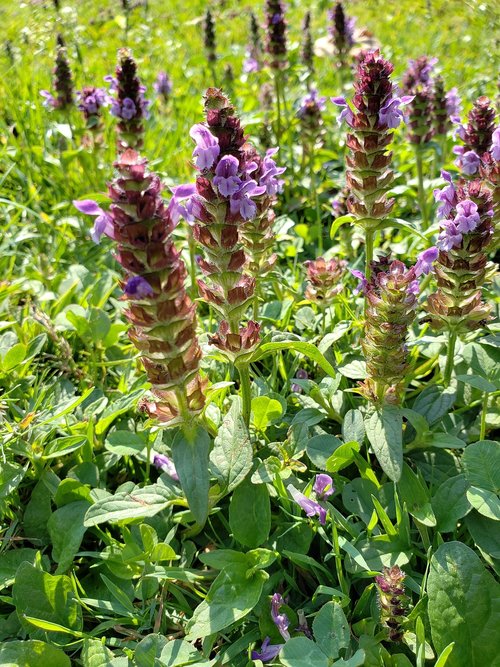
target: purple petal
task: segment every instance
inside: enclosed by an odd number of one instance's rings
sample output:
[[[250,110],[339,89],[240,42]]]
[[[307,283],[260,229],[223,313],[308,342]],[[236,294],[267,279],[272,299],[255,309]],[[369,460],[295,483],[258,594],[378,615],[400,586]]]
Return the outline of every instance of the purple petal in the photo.
[[[77,210],[83,213],[88,215],[97,216],[105,213],[103,209],[93,200],[73,200],[73,204]]]

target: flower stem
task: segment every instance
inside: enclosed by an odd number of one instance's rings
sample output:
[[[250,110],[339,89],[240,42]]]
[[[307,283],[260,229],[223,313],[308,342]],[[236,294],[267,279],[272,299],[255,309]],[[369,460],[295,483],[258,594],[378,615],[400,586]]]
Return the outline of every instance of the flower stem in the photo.
[[[240,380],[240,385],[242,404],[242,414],[245,425],[249,428],[251,411],[251,385],[250,380],[249,365],[246,361],[238,365],[238,369]]]
[[[277,145],[280,145],[281,140],[282,128],[281,113],[281,109],[280,72],[274,71],[275,94],[276,96],[276,106],[277,118],[276,137]]]
[[[488,400],[489,396],[487,392],[483,393],[482,406],[481,416],[480,429],[480,433],[479,440],[481,441],[485,439],[486,433],[486,420],[488,404]]]
[[[310,176],[310,186],[314,194],[315,209],[316,217],[316,224],[318,248],[318,256],[322,256],[323,252],[323,232],[318,192],[316,175],[314,171],[314,151],[311,151],[309,160]]]
[[[424,185],[423,171],[422,156],[422,152],[419,146],[416,146],[415,151],[416,155],[416,159],[418,180],[418,195],[419,207],[421,212],[422,218],[422,225],[423,231],[427,229],[429,225],[426,203],[426,197]]]
[[[193,237],[192,230],[189,226],[188,233],[188,241],[190,261],[190,281],[191,279],[190,294],[191,298],[193,299],[197,298],[198,294],[196,278],[196,243]]]
[[[443,382],[445,387],[449,386],[451,378],[453,368],[454,364],[454,359],[455,349],[457,338],[457,332],[453,330],[449,332],[448,349],[446,363],[443,379]]]
[[[374,229],[366,229],[365,234],[365,276],[368,281],[371,275],[371,264],[373,260],[374,246]]]

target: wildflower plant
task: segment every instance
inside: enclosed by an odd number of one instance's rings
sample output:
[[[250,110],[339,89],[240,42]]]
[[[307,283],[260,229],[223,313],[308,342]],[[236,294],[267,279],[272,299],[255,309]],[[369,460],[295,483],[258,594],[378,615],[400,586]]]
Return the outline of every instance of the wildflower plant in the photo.
[[[63,47],[58,47],[55,64],[53,72],[54,76],[54,87],[55,95],[43,89],[40,94],[44,97],[44,106],[63,111],[67,111],[74,105],[74,88],[71,70],[67,55],[67,50]]]
[[[216,48],[216,41],[215,22],[211,11],[208,8],[204,16],[203,27],[203,40],[206,58],[209,64],[213,66],[217,59]]]
[[[77,91],[76,95],[78,102],[78,108],[82,113],[85,121],[86,127],[91,134],[91,141],[95,144],[101,143],[103,127],[102,111],[109,103],[109,99],[105,90],[102,88],[87,86],[81,90]]]
[[[336,60],[336,66],[341,69],[345,67],[347,63],[349,54],[354,44],[354,39],[355,19],[346,15],[342,2],[336,2],[335,6],[328,12],[330,34],[334,49]]]
[[[495,125],[495,111],[489,98],[481,96],[474,102],[465,126],[457,122],[456,134],[462,140],[463,144],[454,147],[453,152],[457,155],[456,164],[465,176],[476,177],[479,171],[481,158],[491,150]]]
[[[381,621],[387,628],[390,641],[395,642],[400,642],[403,637],[403,630],[402,623],[405,619],[407,607],[407,597],[405,591],[404,580],[406,576],[399,566],[395,565],[391,567],[384,567],[381,575],[378,575],[375,579],[378,592],[378,600],[380,611],[380,617]]]
[[[243,65],[243,71],[246,73],[258,72],[262,68],[263,46],[258,21],[254,13],[250,11],[249,20],[250,43],[247,48],[246,55]]]

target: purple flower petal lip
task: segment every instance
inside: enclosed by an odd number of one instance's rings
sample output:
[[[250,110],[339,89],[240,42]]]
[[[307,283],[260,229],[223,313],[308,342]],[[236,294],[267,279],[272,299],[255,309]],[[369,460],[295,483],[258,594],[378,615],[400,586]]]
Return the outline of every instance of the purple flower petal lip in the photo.
[[[467,151],[462,154],[461,158],[457,159],[455,164],[461,168],[463,172],[467,175],[471,175],[475,174],[478,170],[481,163],[481,160],[479,156],[476,152],[471,150],[472,151]]]
[[[252,73],[257,72],[260,70],[260,66],[258,60],[252,57],[247,57],[249,58],[246,58],[243,64],[243,72],[246,73]]]
[[[474,231],[480,223],[480,218],[477,205],[472,200],[464,200],[457,204],[456,209],[457,213],[453,221],[458,231],[462,233],[468,233]]]
[[[347,102],[345,97],[343,96],[338,96],[336,97],[331,97],[330,99],[332,103],[338,106],[347,106]]]
[[[239,162],[237,158],[231,155],[225,155],[219,162],[215,170],[215,175],[213,182],[222,196],[227,197],[236,193],[240,187],[242,181],[237,175],[239,168]]]
[[[279,653],[284,645],[285,644],[280,644],[274,645],[270,644],[270,638],[266,637],[262,644],[261,651],[259,652],[255,650],[252,651],[251,656],[252,660],[260,660],[263,662],[268,662],[275,659]]]
[[[351,274],[360,281],[359,285],[352,291],[356,295],[362,292],[364,293],[367,287],[368,283],[365,275],[361,271],[357,270],[350,270]]]
[[[404,115],[399,106],[407,104],[413,100],[415,96],[404,96],[402,97],[394,97],[388,100],[380,110],[379,113],[379,123],[386,126],[390,129],[396,129],[404,119]]]
[[[218,138],[213,135],[207,127],[200,123],[194,125],[190,130],[190,137],[196,142],[196,146],[193,152],[193,157],[196,157],[196,166],[202,171],[211,168],[220,153],[220,150]]]
[[[73,204],[77,210],[85,214],[90,215],[96,216],[105,213],[105,212],[95,201],[86,199],[88,200],[73,200]]]
[[[318,515],[320,524],[325,526],[326,520],[326,509],[322,507],[319,503],[309,498],[297,490],[292,484],[287,485],[287,489],[295,502],[303,509],[308,517]]]
[[[157,453],[153,453],[153,464],[163,472],[167,473],[170,477],[176,481],[179,481],[179,479],[175,466],[173,462],[168,456]]]
[[[124,287],[124,293],[127,297],[135,299],[146,299],[154,296],[154,291],[153,289],[146,279],[138,275],[128,279]]]
[[[271,616],[273,621],[281,635],[286,642],[290,638],[290,634],[288,630],[289,624],[290,623],[288,617],[285,613],[280,614],[279,611],[280,608],[284,603],[283,597],[278,593],[274,593],[271,599]]]
[[[416,264],[415,265],[415,276],[418,277],[423,274],[426,275],[430,273],[433,268],[433,264],[437,259],[439,252],[438,247],[433,246],[423,251],[423,252],[418,255]]]
[[[452,184],[452,179],[451,174],[447,171],[443,169],[442,169],[440,173],[440,174],[443,179],[444,180],[451,184]]]
[[[418,296],[418,295],[420,291],[420,287],[419,280],[414,280],[409,283],[408,288],[408,292],[413,295]]]
[[[490,151],[492,156],[495,161],[500,161],[500,127],[497,127],[494,131],[492,137],[492,146]]]
[[[45,98],[43,104],[46,108],[55,107],[57,103],[55,98],[49,91],[45,90],[41,90],[40,95]]]
[[[321,498],[325,498],[329,496],[334,493],[335,489],[332,478],[327,474],[321,473],[316,475],[315,481],[313,487],[313,491]]]
[[[436,245],[441,251],[447,252],[451,250],[451,249],[460,245],[462,241],[462,234],[458,230],[453,221],[446,220],[437,240]]]
[[[91,239],[98,244],[103,233],[113,239],[113,228],[112,219],[109,214],[105,211],[93,200],[73,200],[73,204],[77,210],[88,215],[97,216],[91,234]]]

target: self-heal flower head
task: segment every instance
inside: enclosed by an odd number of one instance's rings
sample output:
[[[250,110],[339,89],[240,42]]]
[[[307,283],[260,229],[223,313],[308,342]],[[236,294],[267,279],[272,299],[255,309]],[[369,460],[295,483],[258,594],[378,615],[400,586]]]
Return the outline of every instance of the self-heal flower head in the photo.
[[[193,126],[190,131],[190,137],[196,142],[196,146],[193,152],[193,157],[196,157],[196,166],[202,171],[211,168],[220,153],[220,148],[218,139],[210,131],[205,125],[198,123]]]
[[[500,127],[497,127],[493,133],[492,138],[492,145],[490,153],[494,160],[498,162],[500,161]]]
[[[462,240],[462,235],[453,222],[449,220],[445,220],[441,231],[436,242],[437,249],[447,252],[461,244]]]
[[[269,662],[275,659],[280,652],[284,645],[285,644],[275,644],[277,645],[270,644],[270,637],[266,637],[263,642],[260,652],[255,650],[251,651],[251,656],[252,660],[259,660],[263,662]]]
[[[237,158],[231,155],[226,155],[219,161],[215,170],[215,175],[213,182],[222,196],[227,197],[236,193],[241,185],[241,180],[238,176],[239,162]]]
[[[127,298],[142,299],[146,299],[154,296],[154,291],[153,289],[146,279],[139,275],[135,275],[127,280],[124,286],[124,293]]]
[[[421,275],[426,275],[430,273],[433,269],[433,264],[436,260],[438,256],[438,248],[433,246],[427,249],[418,255],[416,264],[415,265],[415,275],[418,279]],[[417,283],[417,290],[418,288],[418,281]]]
[[[98,244],[103,233],[113,239],[113,227],[111,218],[108,213],[101,208],[94,200],[82,200],[80,201],[74,200],[73,204],[78,211],[88,215],[95,216],[96,218],[93,228],[91,232],[91,237],[94,242]]]
[[[454,223],[460,233],[466,233],[474,231],[480,222],[480,218],[477,205],[470,200],[464,200],[457,204],[456,209],[456,215],[454,219]]]
[[[154,452],[153,457],[153,463],[156,467],[170,476],[174,481],[180,481],[174,464],[172,460],[168,456]]]
[[[412,102],[415,96],[404,96],[402,97],[394,97],[388,100],[380,110],[379,115],[379,124],[383,126],[385,125],[390,129],[396,129],[404,119],[404,114],[401,108],[402,105],[406,105]]]
[[[390,568],[384,567],[381,575],[376,576],[375,580],[378,590],[378,596],[382,623],[387,627],[390,640],[396,642],[402,641],[403,633],[402,621],[406,611],[406,599],[404,582],[405,574],[396,564]]]
[[[87,120],[91,116],[95,116],[99,114],[102,107],[106,106],[108,103],[108,97],[105,90],[103,88],[89,87],[84,87],[81,91],[77,91],[77,98],[79,102],[78,107]]]
[[[311,88],[307,94],[300,100],[299,104],[299,108],[297,114],[299,118],[303,117],[312,108],[321,112],[327,108],[325,103],[327,98],[319,95],[317,89]]]
[[[312,517],[316,515],[319,517],[319,521],[321,525],[325,525],[326,522],[327,510],[317,502],[307,497],[290,484],[287,489],[295,502],[303,509],[308,517]]]
[[[335,489],[332,478],[327,474],[321,473],[316,475],[315,481],[313,486],[313,490],[320,499],[326,498],[334,493]]]
[[[251,198],[259,196],[266,192],[266,186],[258,186],[256,180],[250,180],[242,183],[238,190],[231,196],[230,203],[230,209],[232,214],[240,214],[244,220],[249,220],[255,217],[257,209],[255,202]]]
[[[271,616],[273,621],[281,635],[286,642],[290,638],[290,634],[288,630],[289,624],[290,623],[288,617],[285,613],[279,613],[280,608],[284,603],[283,597],[278,593],[274,593],[271,599]]]

